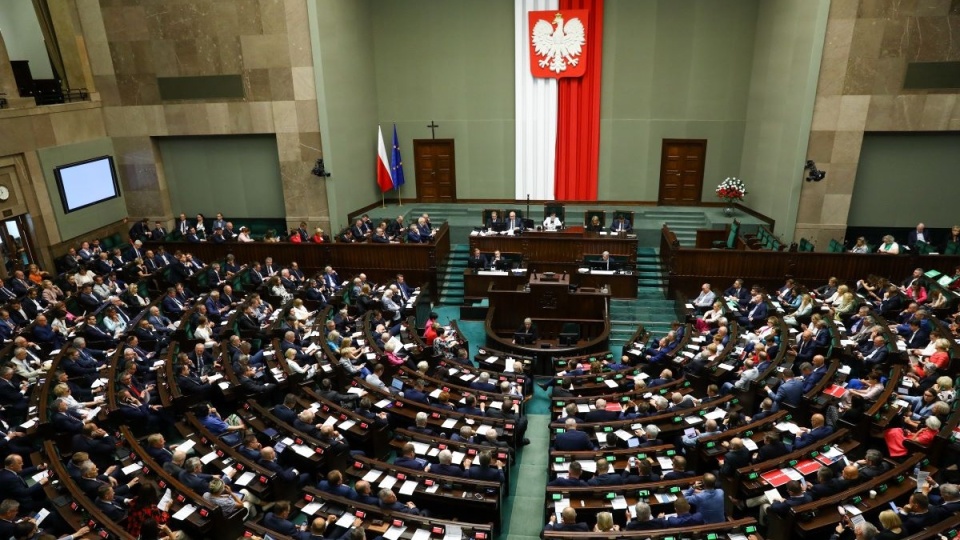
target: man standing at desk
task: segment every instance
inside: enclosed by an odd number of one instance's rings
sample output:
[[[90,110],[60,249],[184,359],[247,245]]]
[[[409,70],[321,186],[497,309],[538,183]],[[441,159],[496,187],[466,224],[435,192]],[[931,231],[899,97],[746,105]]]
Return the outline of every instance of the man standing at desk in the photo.
[[[514,340],[514,344],[532,344],[536,342],[538,338],[537,331],[530,318],[525,318],[523,322],[516,332]]]
[[[560,229],[563,225],[561,221],[557,216],[556,211],[551,212],[550,216],[545,219],[543,223],[543,229],[546,231],[556,231]]]
[[[511,211],[507,220],[505,230],[511,232],[523,232],[524,228],[522,220],[517,218],[516,212]]]

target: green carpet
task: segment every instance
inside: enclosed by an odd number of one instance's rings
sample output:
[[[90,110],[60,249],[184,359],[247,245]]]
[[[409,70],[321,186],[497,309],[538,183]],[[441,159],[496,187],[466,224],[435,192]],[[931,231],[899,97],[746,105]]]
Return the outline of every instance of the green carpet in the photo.
[[[546,409],[550,402],[538,387],[538,395],[528,405],[528,425],[527,436],[532,442],[517,452],[518,457],[514,464],[510,495],[504,502],[502,531],[499,538],[503,540],[529,540],[538,539],[543,528],[544,495],[547,482],[547,472],[549,453],[549,416],[544,414],[533,414],[529,412],[536,401],[547,402],[538,406]]]

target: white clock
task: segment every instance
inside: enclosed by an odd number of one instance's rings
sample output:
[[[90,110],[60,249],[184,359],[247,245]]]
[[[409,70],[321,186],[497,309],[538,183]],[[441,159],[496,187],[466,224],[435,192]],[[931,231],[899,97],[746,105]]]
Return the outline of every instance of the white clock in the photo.
[[[10,190],[6,186],[0,185],[0,201],[5,201],[9,199],[10,195]]]

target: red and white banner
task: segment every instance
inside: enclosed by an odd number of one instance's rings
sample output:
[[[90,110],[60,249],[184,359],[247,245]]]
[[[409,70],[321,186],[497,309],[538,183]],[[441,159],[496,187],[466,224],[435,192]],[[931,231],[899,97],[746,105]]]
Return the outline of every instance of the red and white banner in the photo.
[[[588,50],[591,38],[587,34],[589,11],[581,9],[575,10],[560,10],[532,11],[528,13],[530,58],[530,68],[534,77],[548,78],[581,77],[586,73]]]
[[[378,124],[378,144],[377,167],[377,183],[382,193],[393,189],[393,182],[388,158],[380,126]]]

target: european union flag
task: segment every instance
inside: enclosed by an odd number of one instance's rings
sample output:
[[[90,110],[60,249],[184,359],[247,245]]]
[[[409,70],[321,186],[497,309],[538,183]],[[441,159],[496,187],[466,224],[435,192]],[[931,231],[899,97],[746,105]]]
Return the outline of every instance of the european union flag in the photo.
[[[394,123],[393,130],[393,145],[391,157],[391,166],[393,186],[397,190],[405,183],[402,165],[402,160],[399,148],[399,144],[396,126]]]

